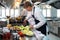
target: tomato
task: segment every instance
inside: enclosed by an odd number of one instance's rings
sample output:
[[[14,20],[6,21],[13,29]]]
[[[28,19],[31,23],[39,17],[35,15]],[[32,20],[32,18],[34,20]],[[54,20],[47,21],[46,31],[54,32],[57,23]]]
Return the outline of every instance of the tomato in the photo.
[[[22,37],[24,37],[24,35],[21,31],[19,32],[17,33]]]

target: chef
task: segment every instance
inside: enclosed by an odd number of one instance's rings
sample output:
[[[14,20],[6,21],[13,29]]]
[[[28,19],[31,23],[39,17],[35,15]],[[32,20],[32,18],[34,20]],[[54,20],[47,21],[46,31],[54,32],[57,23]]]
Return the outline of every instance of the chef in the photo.
[[[35,24],[36,25],[30,25],[31,30],[32,29],[35,29],[42,32],[42,33],[46,35],[46,20],[42,14],[40,8],[38,6],[34,5],[34,7],[30,2],[26,1],[28,2],[25,2],[24,6],[27,11],[30,12],[31,12],[31,16],[34,18]],[[25,18],[24,22],[27,20],[29,20],[31,17],[28,16],[26,20]],[[40,2],[37,2],[34,4],[38,3]],[[29,17],[29,18],[28,19],[28,17]]]

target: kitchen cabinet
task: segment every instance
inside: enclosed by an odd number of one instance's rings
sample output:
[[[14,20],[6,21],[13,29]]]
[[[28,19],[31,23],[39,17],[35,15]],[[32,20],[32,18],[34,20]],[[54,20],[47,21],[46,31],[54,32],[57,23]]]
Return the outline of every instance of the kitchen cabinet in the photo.
[[[50,32],[60,37],[60,21],[52,20],[47,22],[49,29]]]

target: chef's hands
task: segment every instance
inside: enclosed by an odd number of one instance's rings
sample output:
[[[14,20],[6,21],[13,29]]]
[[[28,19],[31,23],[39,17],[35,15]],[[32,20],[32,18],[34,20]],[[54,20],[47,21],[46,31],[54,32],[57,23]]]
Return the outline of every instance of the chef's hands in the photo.
[[[27,23],[27,20],[25,19],[23,22],[24,27]]]
[[[26,19],[22,22],[26,23],[28,21]]]
[[[25,19],[23,22],[24,27],[27,23],[27,20]],[[30,29],[34,29],[34,26],[33,28],[34,25],[30,25],[30,27],[29,25]]]
[[[34,29],[33,25],[30,25],[30,29]]]

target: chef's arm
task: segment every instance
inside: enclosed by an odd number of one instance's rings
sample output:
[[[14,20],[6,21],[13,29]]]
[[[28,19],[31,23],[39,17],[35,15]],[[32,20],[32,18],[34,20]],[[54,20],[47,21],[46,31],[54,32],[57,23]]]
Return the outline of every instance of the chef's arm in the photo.
[[[25,13],[23,10],[20,15],[20,16],[24,16],[24,12]]]
[[[40,10],[38,13],[40,14],[36,14],[36,19],[40,21],[38,24],[34,25],[34,28],[38,28],[42,26],[46,23],[46,19],[44,18],[43,14],[41,14]]]
[[[44,25],[46,22],[45,20],[41,20],[39,23],[33,26],[34,28],[38,28]]]
[[[21,16],[26,16],[26,11],[27,13],[26,9],[23,9],[20,15]]]
[[[24,20],[24,22],[28,21],[29,17],[29,15],[27,15]]]

